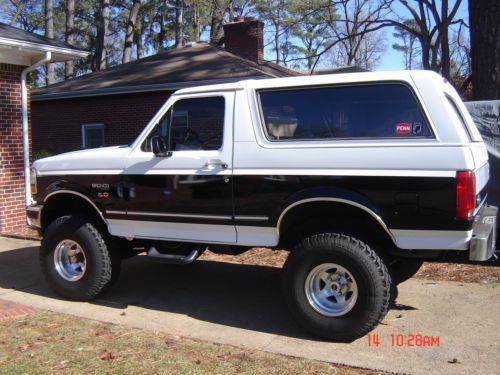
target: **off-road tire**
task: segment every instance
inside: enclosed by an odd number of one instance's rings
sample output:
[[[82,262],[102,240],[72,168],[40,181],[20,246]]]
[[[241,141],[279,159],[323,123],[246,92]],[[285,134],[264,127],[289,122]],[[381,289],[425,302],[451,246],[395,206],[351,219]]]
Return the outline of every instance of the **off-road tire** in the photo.
[[[396,286],[414,276],[419,270],[423,264],[423,260],[418,259],[406,258],[396,258],[391,261],[389,265],[393,280]]]
[[[379,256],[367,245],[356,238],[336,233],[323,233],[310,236],[302,240],[290,254],[284,265],[283,284],[285,298],[295,319],[308,331],[316,336],[340,342],[351,342],[365,335],[376,327],[388,312],[391,297],[392,283],[391,277],[386,266]],[[345,268],[350,272],[356,281],[358,290],[358,296],[354,307],[344,315],[335,317],[326,316],[316,311],[308,301],[305,290],[306,279],[309,272],[317,266],[326,263],[335,263]]]
[[[50,287],[58,294],[67,299],[79,301],[87,301],[93,299],[117,280],[120,269],[120,257],[116,255],[108,236],[100,226],[93,223],[91,219],[81,216],[68,215],[60,217],[52,222],[45,232],[41,245],[39,255],[41,270]],[[87,265],[83,277],[77,281],[68,281],[61,277],[55,268],[54,253],[58,244],[67,239],[77,242],[81,247],[85,255]],[[109,246],[104,239],[108,239]]]

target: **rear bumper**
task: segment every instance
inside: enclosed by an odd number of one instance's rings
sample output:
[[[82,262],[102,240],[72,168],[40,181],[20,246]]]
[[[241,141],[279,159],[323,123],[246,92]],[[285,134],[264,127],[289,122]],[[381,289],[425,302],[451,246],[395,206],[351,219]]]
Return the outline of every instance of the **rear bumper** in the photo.
[[[472,235],[469,247],[469,260],[474,261],[486,261],[492,257],[496,246],[496,232],[498,208],[494,206],[483,206],[477,214],[474,220]]]
[[[28,226],[33,228],[40,229],[41,227],[41,213],[43,206],[41,205],[34,205],[32,206],[28,206],[26,209],[27,224]]]

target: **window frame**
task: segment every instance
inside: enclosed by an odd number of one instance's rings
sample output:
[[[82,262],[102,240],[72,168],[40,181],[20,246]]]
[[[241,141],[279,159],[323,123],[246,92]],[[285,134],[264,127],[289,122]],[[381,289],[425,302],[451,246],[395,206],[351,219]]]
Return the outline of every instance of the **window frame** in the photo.
[[[220,152],[224,145],[225,130],[227,105],[227,99],[225,95],[221,93],[217,93],[213,95],[178,96],[171,103],[167,102],[163,108],[157,113],[158,117],[155,120],[152,125],[147,127],[143,137],[140,135],[137,140],[139,140],[137,147],[144,153],[150,153],[153,152],[144,150],[145,144],[153,131],[166,114],[170,111],[171,113],[169,121],[167,145],[168,143],[169,152],[173,153],[176,152]],[[205,99],[208,98],[222,98],[224,105],[223,110],[221,146],[216,150],[170,150],[171,144],[171,135],[173,115],[173,111],[175,110],[175,106],[179,101],[197,99]]]
[[[414,89],[407,82],[401,81],[380,81],[378,82],[370,82],[348,83],[336,84],[314,85],[300,86],[282,87],[259,89],[255,90],[255,96],[260,127],[266,141],[275,144],[309,142],[321,142],[321,143],[341,141],[395,141],[400,140],[409,141],[421,141],[436,140],[437,138],[431,122],[419,98],[416,94]],[[360,137],[326,138],[302,138],[274,139],[269,135],[266,122],[264,118],[263,110],[260,93],[265,92],[273,92],[314,89],[318,88],[322,89],[361,86],[381,86],[384,85],[400,85],[406,87],[410,92],[417,104],[427,127],[432,135],[425,136],[375,137]]]
[[[86,136],[86,131],[89,129],[97,129],[102,130],[102,145],[97,147],[104,147],[105,145],[105,124],[100,122],[97,122],[93,123],[82,123],[81,126],[81,145],[82,149],[86,149],[91,148],[85,143],[87,143]]]

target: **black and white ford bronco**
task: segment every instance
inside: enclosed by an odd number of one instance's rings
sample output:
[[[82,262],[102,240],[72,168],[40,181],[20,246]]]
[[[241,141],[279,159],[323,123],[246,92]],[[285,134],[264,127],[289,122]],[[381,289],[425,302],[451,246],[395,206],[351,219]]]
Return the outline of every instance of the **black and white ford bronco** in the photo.
[[[191,264],[207,247],[215,252],[241,253],[255,245],[290,250],[283,272],[284,295],[296,320],[313,334],[340,341],[351,341],[369,332],[384,318],[395,295],[396,285],[414,275],[424,259],[434,258],[447,251],[462,251],[470,260],[483,261],[494,255],[497,209],[486,204],[489,173],[487,150],[472,120],[453,87],[434,72],[413,71],[346,74],[255,80],[185,89],[174,93],[131,145],[72,152],[36,161],[32,169],[31,184],[33,203],[27,210],[29,223],[44,234],[40,252],[41,267],[51,288],[64,297],[76,300],[91,300],[116,280],[122,259],[141,253],[168,263]]]

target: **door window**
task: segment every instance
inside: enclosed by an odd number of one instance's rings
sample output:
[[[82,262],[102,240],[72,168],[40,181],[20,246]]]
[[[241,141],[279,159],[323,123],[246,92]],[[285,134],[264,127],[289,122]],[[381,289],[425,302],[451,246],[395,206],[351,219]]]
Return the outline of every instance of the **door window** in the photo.
[[[222,147],[224,122],[225,101],[223,97],[206,97],[204,98],[198,98],[182,99],[174,103],[174,104],[153,129],[142,146],[143,151],[151,151],[151,139],[155,136],[163,137],[169,147],[169,151],[217,150]]]

